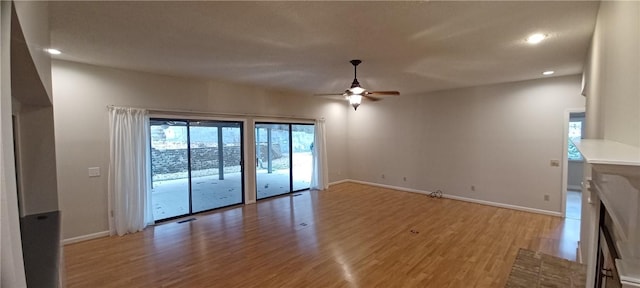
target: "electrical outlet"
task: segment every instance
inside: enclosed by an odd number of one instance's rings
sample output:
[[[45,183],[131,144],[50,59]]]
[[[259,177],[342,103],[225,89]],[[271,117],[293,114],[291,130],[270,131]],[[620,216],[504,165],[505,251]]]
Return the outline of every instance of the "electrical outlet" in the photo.
[[[550,195],[549,194],[545,194],[544,196],[544,200],[547,201],[551,200],[550,199]]]
[[[99,177],[101,175],[100,171],[100,167],[92,167],[88,168],[88,176],[91,177]]]
[[[407,182],[405,181],[407,181],[407,177],[405,177],[407,176],[403,177],[403,181]]]
[[[559,167],[560,165],[560,161],[558,160],[550,160],[550,166],[555,167]]]
[[[385,174],[381,174],[381,178],[384,179],[385,179]]]
[[[470,187],[471,191],[476,191],[476,189],[474,185],[473,185]]]

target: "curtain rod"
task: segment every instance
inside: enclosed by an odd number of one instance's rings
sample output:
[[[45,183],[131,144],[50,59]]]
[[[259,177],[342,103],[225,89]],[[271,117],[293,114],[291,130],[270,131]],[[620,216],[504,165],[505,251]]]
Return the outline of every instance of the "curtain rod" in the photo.
[[[120,106],[112,105],[107,105],[106,108],[115,108],[119,107],[126,108],[131,108],[144,109],[151,113],[167,113],[180,115],[203,116],[215,116],[238,117],[270,118],[280,119],[303,120],[309,121],[312,120],[325,120],[325,117],[315,118],[311,118],[299,116],[291,115],[265,115],[246,113],[232,113],[216,112],[204,111],[190,110],[168,109],[151,108],[129,107]]]

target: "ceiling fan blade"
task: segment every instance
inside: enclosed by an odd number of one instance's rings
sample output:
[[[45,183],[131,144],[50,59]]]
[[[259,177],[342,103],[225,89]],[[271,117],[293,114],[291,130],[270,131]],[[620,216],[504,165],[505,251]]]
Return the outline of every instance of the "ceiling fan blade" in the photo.
[[[363,95],[362,97],[369,101],[376,102],[376,101],[380,101],[381,99],[366,95]]]
[[[342,100],[348,100],[344,93],[321,93],[319,94],[313,94],[313,96],[317,96],[322,97],[327,99]]]
[[[399,96],[400,94],[400,92],[396,91],[368,91],[367,94],[380,95],[395,96]]]
[[[340,93],[326,93],[312,94],[315,96],[344,96],[344,92]]]

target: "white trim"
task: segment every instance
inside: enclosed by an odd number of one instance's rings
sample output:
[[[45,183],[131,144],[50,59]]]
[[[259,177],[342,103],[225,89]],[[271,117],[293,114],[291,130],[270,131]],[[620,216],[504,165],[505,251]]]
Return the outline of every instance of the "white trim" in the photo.
[[[558,217],[563,217],[563,214],[560,212],[551,211],[527,207],[508,204],[494,202],[488,201],[469,198],[451,195],[446,195],[446,194],[442,196],[450,199],[464,201],[474,203],[491,206],[521,211],[533,213],[546,215]]]
[[[443,194],[444,198],[490,206],[515,210],[533,213],[546,215],[558,217],[562,217],[562,213],[553,211],[539,209],[521,206],[488,201],[452,195],[447,194]],[[427,191],[409,188],[388,185],[356,180],[349,179],[345,181],[347,181],[367,185],[374,186],[396,190],[400,191],[416,193],[428,195],[432,192]]]
[[[81,242],[99,238],[106,237],[110,235],[110,231],[101,231],[103,232],[99,232],[80,236],[64,239],[62,242],[63,245],[66,245]]]
[[[350,182],[354,182],[356,180],[346,179],[341,179],[343,180],[339,180],[334,182],[330,182],[329,185],[330,186],[339,184],[344,183]]]

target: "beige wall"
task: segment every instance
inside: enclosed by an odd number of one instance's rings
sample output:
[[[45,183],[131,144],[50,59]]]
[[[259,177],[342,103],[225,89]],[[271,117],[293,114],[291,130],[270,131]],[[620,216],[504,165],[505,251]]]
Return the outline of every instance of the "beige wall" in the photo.
[[[17,197],[14,164],[12,126],[11,118],[12,112],[11,89],[10,51],[11,31],[11,1],[0,1],[0,103],[0,130],[1,134],[0,141],[0,209],[0,287],[26,287],[18,214]]]
[[[1,192],[0,223],[2,230],[0,240],[1,266],[0,287],[26,287],[20,230],[18,223],[18,201],[16,185],[16,174],[14,162],[12,114],[17,116],[18,122],[25,121],[24,127],[28,131],[19,131],[29,136],[16,142],[20,145],[25,144],[25,152],[29,154],[24,158],[18,158],[21,167],[26,169],[19,174],[26,177],[23,182],[28,182],[26,187],[22,187],[22,204],[26,211],[36,213],[56,210],[57,205],[56,192],[55,158],[53,142],[53,130],[51,100],[51,82],[50,57],[42,50],[49,46],[48,6],[47,2],[17,2],[1,1],[1,68],[2,68],[0,117],[1,129]],[[11,14],[11,5],[15,3],[16,17]],[[33,105],[40,106],[34,109]]]
[[[29,49],[29,52],[37,70],[39,77],[43,85],[50,100],[52,99],[51,68],[51,60],[50,55],[43,49],[49,48],[50,40],[48,5],[47,1],[15,1],[15,6],[17,15],[20,21],[25,38],[26,43]]]
[[[20,183],[22,216],[50,212],[58,210],[57,184],[54,132],[52,120],[53,116],[53,106],[39,106],[23,105],[17,114],[20,131],[17,131],[19,147],[18,153],[20,162]]]
[[[16,17],[12,18],[11,32],[12,36],[10,57],[11,61],[11,100],[13,109],[12,113],[16,118],[16,141],[18,148],[16,154],[18,164],[19,192],[22,216],[57,211],[57,194],[53,112],[51,97],[46,88],[51,86],[50,75],[50,58],[44,52],[42,48],[48,46],[48,16],[46,3],[36,2],[29,2],[16,5]]]
[[[164,76],[95,66],[63,61],[53,61],[53,82],[58,173],[59,202],[62,213],[64,238],[76,237],[108,230],[107,205],[107,178],[109,150],[107,105],[176,110],[189,110],[225,113],[266,115],[313,119],[326,118],[330,181],[336,181],[346,178],[347,156],[347,129],[346,124],[347,104],[310,96],[264,90],[260,88],[210,81]],[[102,177],[88,178],[87,167],[101,167]],[[245,181],[249,201],[253,196],[253,186]],[[252,120],[261,119],[253,117],[240,117]]]
[[[426,191],[442,190],[445,194],[560,213],[562,200],[561,181],[561,167],[550,167],[550,159],[561,160],[563,155],[563,140],[564,114],[566,109],[584,107],[584,97],[579,95],[581,81],[579,76],[567,76],[512,83],[451,90],[418,95],[404,95],[400,98],[364,104],[356,112],[349,112],[349,176],[353,179]],[[549,194],[551,201],[544,201],[544,194]],[[471,186],[475,186],[475,191],[471,191]]]
[[[603,1],[600,5],[595,28],[588,57],[585,62],[586,100],[586,112],[587,138],[612,140],[635,146],[640,146],[640,52],[640,2],[634,1]],[[588,271],[595,271],[597,225],[598,221],[597,208],[586,201],[587,196],[583,198],[581,233],[581,253],[583,261],[589,264]],[[591,173],[589,165],[585,165],[585,177],[589,177]],[[592,286],[593,279],[589,276],[587,284]],[[620,191],[623,196],[625,191]]]

